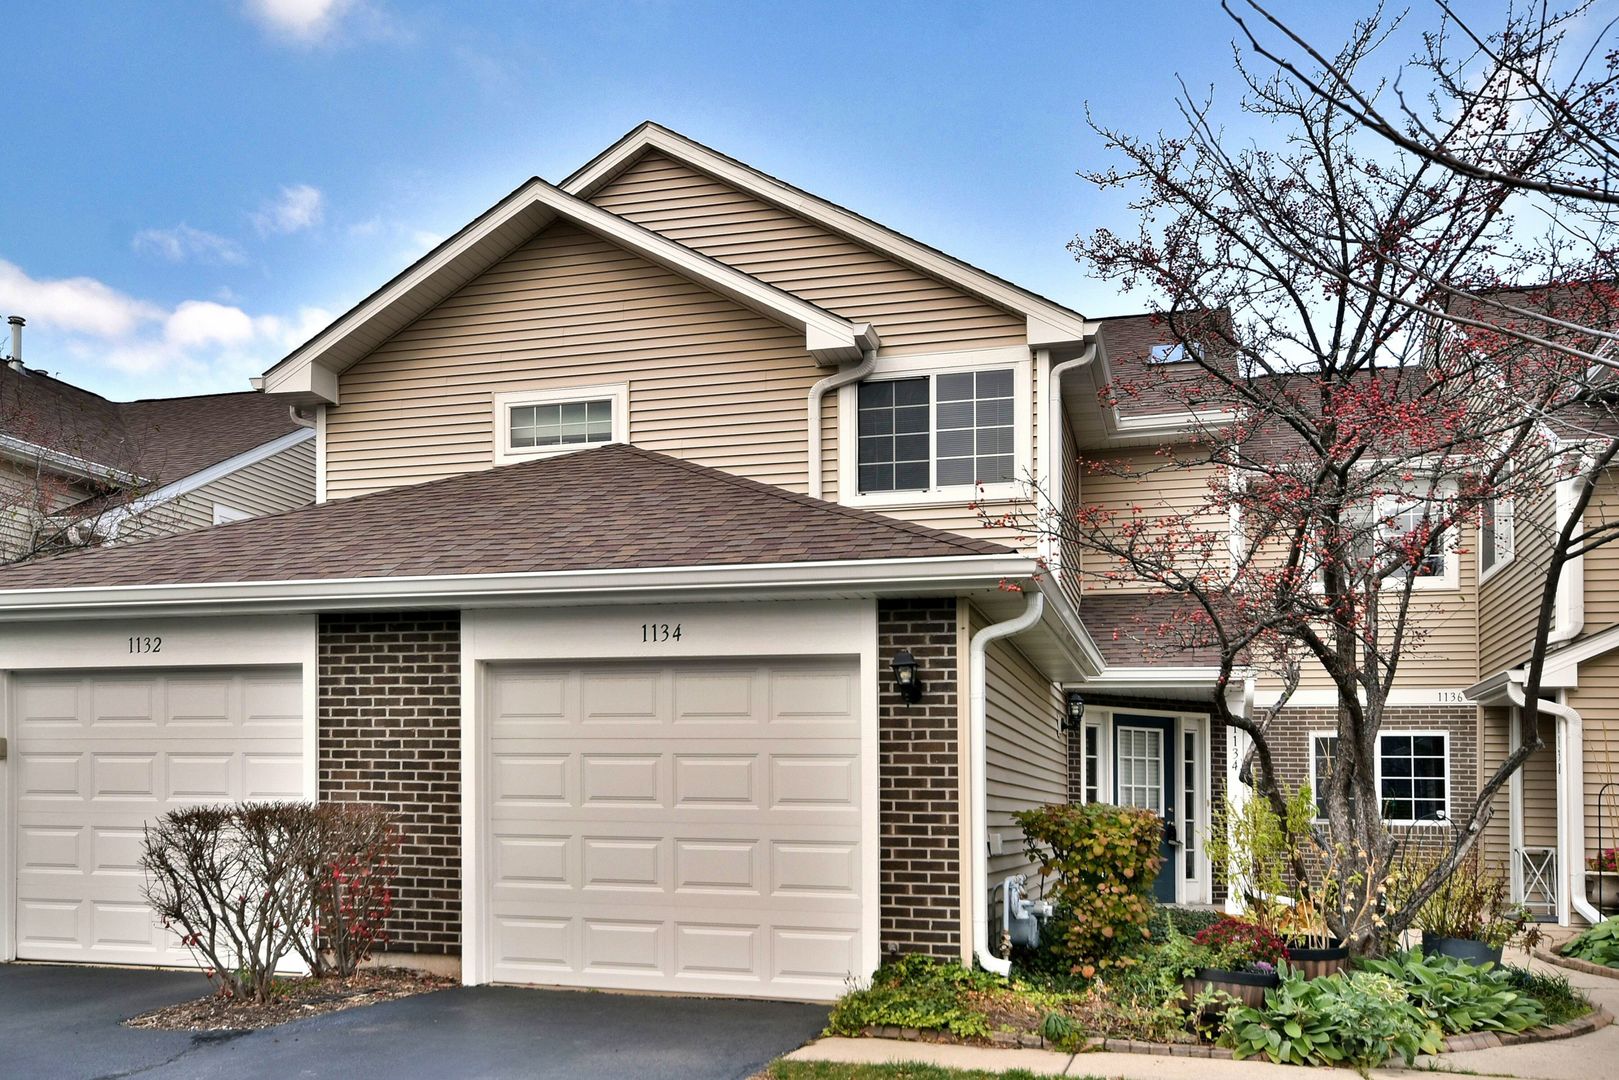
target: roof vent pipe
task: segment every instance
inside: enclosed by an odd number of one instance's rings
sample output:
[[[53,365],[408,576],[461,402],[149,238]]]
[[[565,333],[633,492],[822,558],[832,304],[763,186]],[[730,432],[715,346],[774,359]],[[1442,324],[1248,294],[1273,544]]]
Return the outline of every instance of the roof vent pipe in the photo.
[[[10,345],[9,364],[15,370],[22,370],[23,365],[22,342],[22,332],[26,320],[20,315],[10,315],[7,320],[10,326]]]

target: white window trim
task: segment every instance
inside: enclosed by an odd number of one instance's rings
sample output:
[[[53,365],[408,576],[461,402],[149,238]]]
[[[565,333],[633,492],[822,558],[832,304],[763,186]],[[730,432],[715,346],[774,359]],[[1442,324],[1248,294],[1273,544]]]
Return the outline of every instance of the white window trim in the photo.
[[[1451,733],[1443,729],[1401,729],[1379,731],[1376,767],[1376,785],[1381,816],[1383,769],[1383,740],[1392,737],[1438,737],[1442,739],[1444,748],[1444,768],[1445,797],[1441,819],[1425,818],[1420,820],[1383,818],[1385,825],[1412,827],[1448,827],[1450,823],[1451,797],[1453,788],[1453,778]]]
[[[1505,567],[1511,564],[1515,557],[1515,509],[1514,500],[1510,498],[1492,499],[1495,504],[1494,511],[1496,534],[1492,548],[1493,561],[1489,567],[1485,566],[1484,526],[1481,520],[1478,528],[1478,581],[1480,586]],[[1506,530],[1501,529],[1502,516],[1500,511],[1503,505],[1506,509]],[[1502,534],[1504,530],[1506,538],[1503,554]]]
[[[1014,479],[1005,483],[955,486],[930,490],[862,493],[858,489],[858,381],[839,389],[838,408],[839,439],[838,498],[842,505],[894,509],[976,501],[1003,501],[1021,498],[1027,491],[1027,478],[1033,469],[1033,356],[1028,346],[877,358],[872,374],[862,381],[866,382],[983,370],[1012,369],[1013,382]],[[930,389],[929,454],[937,467],[936,394]]]
[[[246,520],[254,516],[251,512],[221,503],[215,502],[212,508],[212,524],[217,525]]]
[[[1317,743],[1319,739],[1326,738],[1336,739],[1340,737],[1336,730],[1313,729],[1307,732],[1309,764],[1308,780],[1312,790],[1312,800],[1318,799],[1321,793],[1315,788],[1316,782],[1318,760],[1317,753]],[[1312,815],[1312,821],[1318,823],[1325,822],[1325,818]]]
[[[607,399],[612,402],[612,433],[608,443],[627,443],[629,423],[629,383],[537,388],[493,394],[494,426],[494,460],[497,465],[557,456],[607,444],[600,442],[529,448],[512,448],[510,444],[510,414],[514,407]]]

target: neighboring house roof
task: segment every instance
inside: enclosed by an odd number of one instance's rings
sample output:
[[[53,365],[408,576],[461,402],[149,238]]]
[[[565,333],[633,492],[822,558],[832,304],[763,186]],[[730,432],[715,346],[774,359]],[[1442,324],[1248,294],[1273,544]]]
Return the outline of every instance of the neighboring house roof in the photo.
[[[506,466],[128,545],[90,550],[0,569],[0,591],[27,589],[544,573],[567,571],[1016,555],[1001,545],[808,498],[762,483],[634,447],[615,444],[542,460]]]
[[[1095,330],[1079,312],[786,182],[649,120],[637,126],[562,182],[561,189],[586,198],[611,181],[649,150],[659,152],[857,241],[885,255],[956,286],[992,304],[1027,317],[1030,345],[1077,344]]]
[[[536,177],[507,196],[268,370],[259,384],[266,393],[292,395],[303,401],[338,402],[336,376],[557,220],[567,221],[805,334],[805,349],[821,363],[833,364],[860,359],[864,351],[879,347],[877,331],[868,323],[854,323],[813,303],[570,194]]]
[[[37,371],[0,365],[0,434],[86,465],[88,473],[101,477],[117,475],[154,487],[172,483],[301,429],[288,412],[287,403],[252,391],[185,397],[115,402]]]

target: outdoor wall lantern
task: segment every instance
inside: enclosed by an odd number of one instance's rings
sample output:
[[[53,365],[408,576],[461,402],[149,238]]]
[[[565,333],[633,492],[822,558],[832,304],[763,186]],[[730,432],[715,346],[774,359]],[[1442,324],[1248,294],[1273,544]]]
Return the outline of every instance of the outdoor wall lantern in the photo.
[[[1085,709],[1085,703],[1081,694],[1077,691],[1069,691],[1066,696],[1066,711],[1063,726],[1063,731],[1074,731],[1080,728]]]
[[[907,704],[915,704],[920,700],[922,688],[918,675],[918,664],[910,652],[903,649],[894,654],[891,664],[896,691]]]

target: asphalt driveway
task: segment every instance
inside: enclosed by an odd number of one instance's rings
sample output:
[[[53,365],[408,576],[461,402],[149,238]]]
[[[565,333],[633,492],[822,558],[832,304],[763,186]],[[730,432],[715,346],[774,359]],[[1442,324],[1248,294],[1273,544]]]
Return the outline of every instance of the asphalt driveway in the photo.
[[[458,988],[305,1020],[258,1032],[224,1036],[130,1030],[120,1025],[130,1015],[207,991],[197,975],[80,967],[0,964],[0,1075],[54,1080],[256,1080],[264,1076],[392,1080],[467,1078],[531,1078],[535,1080],[741,1080],[821,1031],[827,1007],[797,1004],[488,987]]]

